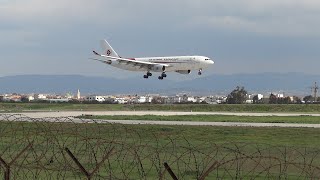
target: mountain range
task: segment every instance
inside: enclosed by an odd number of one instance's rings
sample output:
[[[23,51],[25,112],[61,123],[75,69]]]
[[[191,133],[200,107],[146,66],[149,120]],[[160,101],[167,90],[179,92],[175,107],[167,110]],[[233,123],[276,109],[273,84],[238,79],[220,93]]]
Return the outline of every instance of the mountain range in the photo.
[[[221,93],[227,93],[232,91],[237,86],[244,86],[248,92],[259,92],[263,93],[280,91],[290,93],[307,94],[311,94],[311,86],[320,79],[320,75],[312,75],[300,73],[259,73],[255,74],[241,74],[225,75],[217,74],[196,78],[198,79],[179,81],[174,81],[169,78],[160,81],[154,77],[151,79],[146,79],[135,77],[133,78],[121,79],[101,77],[93,77],[78,75],[21,75],[0,77],[0,93],[57,93],[76,92],[79,88],[82,94],[134,94],[157,93],[170,95],[178,93],[206,94]]]

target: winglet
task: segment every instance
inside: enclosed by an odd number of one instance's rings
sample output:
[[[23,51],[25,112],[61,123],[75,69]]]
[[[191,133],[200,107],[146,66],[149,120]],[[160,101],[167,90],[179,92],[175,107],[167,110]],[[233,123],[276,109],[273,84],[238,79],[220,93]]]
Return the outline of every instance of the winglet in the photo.
[[[96,55],[100,56],[102,55],[93,50],[93,53]]]

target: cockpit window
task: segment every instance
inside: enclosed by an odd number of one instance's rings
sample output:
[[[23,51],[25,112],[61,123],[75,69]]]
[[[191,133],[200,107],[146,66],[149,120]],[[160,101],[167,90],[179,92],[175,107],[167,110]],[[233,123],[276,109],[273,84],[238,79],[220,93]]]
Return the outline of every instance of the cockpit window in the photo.
[[[209,59],[204,59],[207,60],[211,60]]]

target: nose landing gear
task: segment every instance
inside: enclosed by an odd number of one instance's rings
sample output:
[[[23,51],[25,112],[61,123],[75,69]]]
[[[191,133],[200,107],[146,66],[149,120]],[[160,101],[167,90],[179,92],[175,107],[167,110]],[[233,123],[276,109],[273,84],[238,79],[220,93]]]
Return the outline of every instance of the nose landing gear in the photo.
[[[202,69],[199,69],[198,74],[198,75],[202,75]]]

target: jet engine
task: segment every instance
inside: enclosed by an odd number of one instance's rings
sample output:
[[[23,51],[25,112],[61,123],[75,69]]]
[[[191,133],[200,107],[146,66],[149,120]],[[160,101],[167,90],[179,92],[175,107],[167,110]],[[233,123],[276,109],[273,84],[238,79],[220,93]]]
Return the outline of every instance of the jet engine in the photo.
[[[181,74],[190,74],[191,70],[176,70],[178,71],[174,71]]]
[[[106,60],[108,61],[104,61],[103,63],[108,64],[110,64],[108,65],[112,64],[112,60]]]
[[[160,65],[154,65],[151,69],[151,71],[157,72],[161,72],[165,71],[165,67],[166,66],[162,65],[158,64]]]

